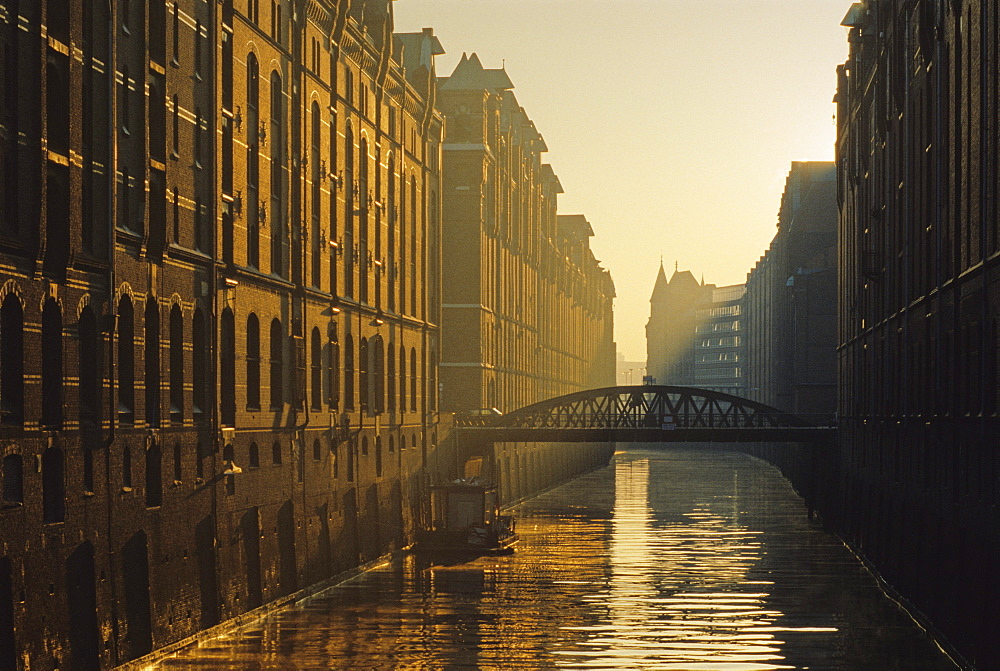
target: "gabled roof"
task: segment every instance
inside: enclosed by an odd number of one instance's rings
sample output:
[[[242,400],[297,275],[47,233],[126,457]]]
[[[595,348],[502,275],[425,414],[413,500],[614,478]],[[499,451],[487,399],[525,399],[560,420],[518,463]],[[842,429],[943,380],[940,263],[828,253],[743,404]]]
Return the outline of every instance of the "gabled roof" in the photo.
[[[440,87],[444,90],[484,90],[500,91],[512,89],[515,87],[504,69],[485,69],[475,52],[470,57],[463,53],[462,57],[451,76],[446,79]]]
[[[439,40],[433,33],[433,28],[424,28],[422,32],[414,33],[398,33],[394,35],[401,43],[403,47],[403,65],[408,73],[415,72],[418,68],[423,67],[429,72],[433,72],[433,57],[446,53]]]

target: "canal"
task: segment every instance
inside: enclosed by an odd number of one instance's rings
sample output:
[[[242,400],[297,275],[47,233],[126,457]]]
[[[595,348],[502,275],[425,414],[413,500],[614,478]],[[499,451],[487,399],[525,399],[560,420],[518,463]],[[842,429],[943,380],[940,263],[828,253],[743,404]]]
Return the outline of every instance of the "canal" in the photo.
[[[763,671],[778,669],[817,669],[870,671],[955,669],[946,656],[878,586],[875,580],[843,545],[807,519],[803,503],[773,467],[741,454],[678,448],[665,451],[630,448],[615,457],[612,464],[523,503],[515,508],[521,540],[514,555],[429,567],[409,555],[219,637],[181,650],[156,668],[267,669],[523,669],[556,668]]]

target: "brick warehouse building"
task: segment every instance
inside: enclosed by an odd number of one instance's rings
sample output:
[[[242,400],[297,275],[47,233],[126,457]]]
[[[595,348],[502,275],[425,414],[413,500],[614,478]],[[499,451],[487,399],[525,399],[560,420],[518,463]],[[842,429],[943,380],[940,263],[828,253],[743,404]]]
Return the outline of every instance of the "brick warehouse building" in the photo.
[[[444,119],[435,110],[434,56],[443,50],[431,31],[393,36],[391,3],[377,0],[108,2],[88,0],[0,0],[0,478],[0,669],[97,669],[124,663],[404,545],[422,512],[420,491],[437,441],[436,404],[439,307],[440,150]]]
[[[841,524],[848,538],[899,592],[941,629],[962,654],[983,669],[1000,667],[1000,650],[994,629],[1000,618],[1000,586],[994,574],[1000,550],[1000,461],[997,450],[997,316],[1000,311],[1000,221],[998,217],[998,83],[1000,79],[1000,9],[995,2],[871,0],[853,6],[844,21],[849,31],[850,57],[839,70],[837,154],[840,208],[839,403],[842,422],[841,462],[846,500],[852,503]]]
[[[513,94],[513,84],[503,69],[485,69],[474,53],[463,57],[451,75],[440,82],[439,103],[448,120],[444,151],[443,291],[441,392],[443,408],[452,411],[511,410],[577,390],[615,385],[615,354],[612,309],[614,286],[609,273],[599,265],[590,248],[591,225],[583,215],[558,215],[557,196],[563,191],[551,166],[542,162],[545,141]],[[512,501],[535,489],[543,478],[590,468],[606,457],[606,446],[531,444],[497,444],[489,461],[496,470],[503,500]]]

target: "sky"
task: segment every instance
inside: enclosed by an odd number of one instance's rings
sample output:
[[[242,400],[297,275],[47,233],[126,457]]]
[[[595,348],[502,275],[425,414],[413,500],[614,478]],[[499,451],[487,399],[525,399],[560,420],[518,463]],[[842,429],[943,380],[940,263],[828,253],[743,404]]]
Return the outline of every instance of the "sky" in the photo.
[[[447,53],[436,60],[438,76],[450,75],[463,53],[477,52],[485,68],[505,67],[519,102],[544,137],[549,150],[542,159],[552,165],[565,191],[559,198],[560,214],[585,214],[595,230],[591,248],[616,281],[615,338],[626,360],[645,360],[645,325],[649,315],[649,299],[661,259],[670,277],[675,265],[719,286],[742,283],[774,237],[781,194],[791,161],[834,159],[836,67],[847,58],[847,33],[840,23],[852,3],[848,0],[397,0],[393,3],[396,32],[413,32],[432,26]]]

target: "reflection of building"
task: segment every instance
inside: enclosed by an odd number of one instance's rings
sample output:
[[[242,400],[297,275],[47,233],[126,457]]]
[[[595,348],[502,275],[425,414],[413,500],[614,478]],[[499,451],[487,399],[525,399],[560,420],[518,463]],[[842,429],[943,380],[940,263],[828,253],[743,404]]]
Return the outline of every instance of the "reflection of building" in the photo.
[[[590,249],[591,226],[582,215],[557,215],[557,195],[563,191],[551,167],[540,160],[546,144],[512,93],[513,86],[503,69],[484,69],[476,55],[463,58],[450,77],[440,80],[440,104],[448,119],[444,156],[445,165],[444,236],[444,293],[442,367],[442,405],[452,411],[495,407],[505,412],[540,400],[582,389],[615,384],[612,320],[613,283]]]
[[[647,374],[655,378],[656,384],[690,386],[736,394],[743,391],[742,371],[739,363],[741,336],[742,285],[719,287],[696,280],[691,272],[676,270],[668,281],[661,263],[651,298],[650,317],[646,327],[647,339]]]
[[[1000,552],[1000,459],[998,455],[998,317],[1000,310],[1000,218],[998,214],[998,70],[1000,63],[997,4],[957,0],[947,3],[922,0],[913,3],[855,2],[843,22],[849,30],[850,57],[839,70],[837,151],[840,206],[839,373],[841,426],[841,467],[845,475],[845,534],[897,590],[926,615],[977,668],[1000,668],[1000,647],[990,623],[1000,622],[1000,604],[994,567]]]
[[[777,232],[768,249],[747,277],[745,299],[743,364],[749,398],[797,414],[832,413],[835,407],[836,216],[836,185],[834,164],[830,162],[794,162],[791,167],[780,207]]]
[[[434,110],[434,55],[442,51],[431,32],[393,36],[391,2],[314,0],[306,7],[278,2],[112,2],[0,0],[0,447],[3,503],[0,518],[0,668],[17,668],[23,656],[35,668],[111,668],[400,546],[413,523],[416,479],[435,431],[441,116]]]

